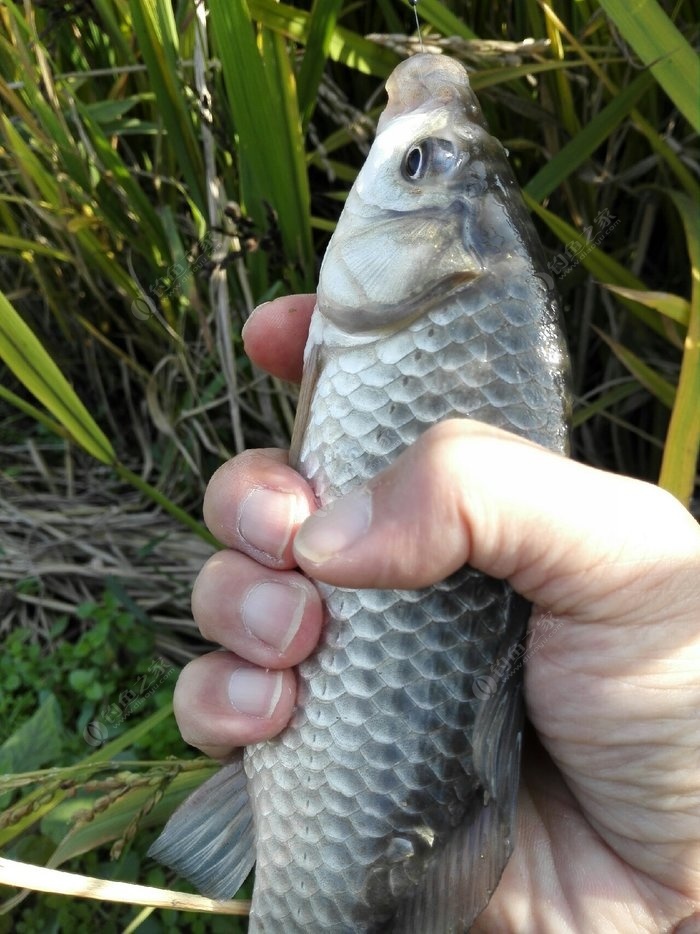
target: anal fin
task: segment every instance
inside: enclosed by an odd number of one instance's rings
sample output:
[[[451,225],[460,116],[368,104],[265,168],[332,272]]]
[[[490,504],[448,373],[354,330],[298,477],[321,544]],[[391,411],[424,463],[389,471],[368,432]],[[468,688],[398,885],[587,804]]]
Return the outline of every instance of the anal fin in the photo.
[[[474,802],[474,810],[466,821],[454,829],[445,841],[427,860],[420,880],[401,905],[390,928],[392,934],[466,934],[489,902],[513,849],[519,784],[523,726],[522,671],[518,668],[499,681],[493,694],[485,699],[476,718],[473,735],[473,767],[482,789],[482,799]],[[512,594],[510,612],[512,637],[504,643],[503,653],[507,652],[525,630],[531,606],[516,594]]]
[[[184,801],[171,817],[163,831],[148,851],[148,855],[171,868],[192,882],[201,893],[213,898],[228,898],[234,895],[252,869],[255,859],[255,850],[253,817],[242,760],[240,755],[236,760],[225,766]]]
[[[455,829],[440,849],[427,860],[420,881],[399,908],[390,927],[393,934],[467,934],[475,920],[487,905],[498,883],[512,848],[511,832],[504,827],[504,820],[496,804],[493,802],[480,808],[474,820]]]

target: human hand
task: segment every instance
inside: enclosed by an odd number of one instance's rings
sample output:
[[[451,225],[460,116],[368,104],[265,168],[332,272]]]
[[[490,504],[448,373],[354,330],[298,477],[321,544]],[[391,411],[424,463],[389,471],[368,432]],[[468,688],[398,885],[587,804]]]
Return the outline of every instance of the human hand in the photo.
[[[675,500],[655,487],[577,464],[504,432],[462,419],[437,424],[369,485],[372,506],[370,527],[352,542],[354,512],[339,505],[314,518],[314,497],[303,479],[287,466],[284,451],[248,451],[217,470],[205,495],[205,518],[212,532],[230,549],[213,557],[202,570],[193,593],[193,613],[204,635],[228,650],[199,658],[184,669],[175,692],[176,716],[185,740],[222,759],[235,747],[271,737],[284,727],[294,707],[295,683],[291,668],[313,650],[322,624],[321,600],[313,584],[295,568],[337,586],[411,588],[437,582],[466,562],[491,576],[504,577],[535,605],[525,659],[525,693],[528,715],[538,735],[527,735],[515,850],[492,900],[473,928],[474,932],[667,932],[684,919],[683,934],[700,931],[700,870],[700,546],[700,529]],[[298,379],[313,296],[275,301],[255,312],[245,331],[246,349],[254,361],[282,378]]]

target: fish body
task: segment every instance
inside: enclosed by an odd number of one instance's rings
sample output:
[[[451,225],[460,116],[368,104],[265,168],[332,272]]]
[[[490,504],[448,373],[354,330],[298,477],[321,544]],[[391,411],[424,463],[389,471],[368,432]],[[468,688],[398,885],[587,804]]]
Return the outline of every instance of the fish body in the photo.
[[[182,806],[164,832],[154,853],[211,894],[231,894],[257,859],[250,931],[269,934],[305,932],[462,934],[485,907],[510,856],[519,773],[522,702],[519,676],[493,677],[499,660],[514,657],[525,632],[530,606],[506,584],[464,567],[440,584],[418,590],[351,590],[318,584],[326,605],[326,625],[317,651],[299,667],[299,694],[293,720],[278,738],[252,746]],[[432,424],[449,417],[474,417],[566,454],[568,430],[568,363],[551,282],[542,271],[539,246],[501,144],[489,135],[463,66],[444,56],[419,55],[399,65],[387,83],[389,98],[374,144],[350,194],[323,261],[292,448],[293,463],[308,480],[322,506],[371,479]]]

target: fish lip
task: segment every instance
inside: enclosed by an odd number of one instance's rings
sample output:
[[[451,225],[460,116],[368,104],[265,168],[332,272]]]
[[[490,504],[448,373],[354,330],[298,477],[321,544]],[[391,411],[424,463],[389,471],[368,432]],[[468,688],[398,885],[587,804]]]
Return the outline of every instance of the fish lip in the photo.
[[[378,133],[397,116],[424,109],[440,107],[450,111],[462,111],[469,121],[486,129],[487,125],[477,98],[471,87],[467,70],[461,63],[441,54],[421,53],[404,60],[393,71],[386,83],[388,102],[378,122]]]

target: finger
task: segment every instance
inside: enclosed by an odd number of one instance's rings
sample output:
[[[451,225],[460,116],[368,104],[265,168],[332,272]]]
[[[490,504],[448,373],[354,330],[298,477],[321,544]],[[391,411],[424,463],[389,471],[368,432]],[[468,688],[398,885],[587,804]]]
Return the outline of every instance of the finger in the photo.
[[[316,506],[312,492],[301,476],[287,465],[287,452],[276,449],[249,450],[229,461],[217,470],[210,481],[205,494],[203,511],[206,524],[220,542],[244,553],[268,567],[281,569],[294,567],[296,563],[292,550],[292,540],[300,525]]]
[[[468,420],[449,420],[431,428],[390,467],[364,486],[314,514],[299,530],[293,549],[300,566],[312,576],[339,586],[379,588],[425,587],[444,578],[466,563],[494,577],[507,578],[519,593],[559,614],[594,619],[606,618],[610,611],[635,621],[640,610],[639,579],[644,576],[645,615],[666,612],[668,566],[687,567],[689,593],[700,553],[700,532],[696,523],[674,498],[651,485],[583,466],[501,430]]]
[[[255,308],[242,331],[245,351],[254,363],[279,378],[297,382],[301,379],[303,353],[307,338],[310,318],[315,304],[315,294],[303,294],[279,298]]]
[[[195,583],[192,596],[192,607],[194,618],[203,636],[257,665],[277,669],[295,665],[310,654],[318,641],[323,615],[321,600],[317,590],[308,579],[293,571],[271,571],[244,555],[231,551],[223,551],[210,558],[204,566]]]
[[[234,654],[221,651],[202,656],[189,663],[181,672],[174,692],[174,712],[183,740],[215,758],[225,758],[234,748],[270,738],[282,730],[291,716],[296,694],[295,678],[291,670],[271,671],[249,665]]]

